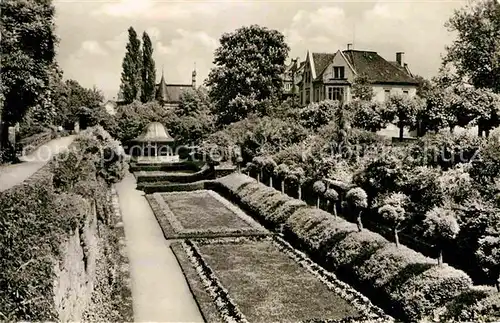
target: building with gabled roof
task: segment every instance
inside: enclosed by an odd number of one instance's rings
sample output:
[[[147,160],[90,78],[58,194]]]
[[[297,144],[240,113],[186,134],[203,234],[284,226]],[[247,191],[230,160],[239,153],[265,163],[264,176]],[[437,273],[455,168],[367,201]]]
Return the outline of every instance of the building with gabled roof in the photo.
[[[156,86],[156,93],[155,97],[158,102],[164,106],[177,106],[180,102],[181,94],[185,91],[191,89],[196,89],[196,70],[193,70],[192,75],[192,80],[191,84],[167,84],[165,81],[164,73],[162,69],[162,74],[160,82]]]
[[[415,96],[418,83],[413,77],[407,65],[404,61],[404,52],[396,53],[396,61],[387,61],[376,52],[351,49],[349,45],[347,50],[339,50],[335,53],[313,53],[308,51],[306,57],[299,88],[300,101],[302,105],[327,99],[347,102],[351,100],[351,87],[357,75],[366,75],[372,85],[374,92],[374,100],[382,102],[392,93],[402,93],[411,96]]]
[[[292,59],[290,64],[285,66],[285,71],[283,75],[283,94],[285,98],[288,97],[293,96],[298,94],[299,89],[298,85],[301,79],[302,73],[304,66],[304,62],[300,62],[300,58],[297,57],[296,59]]]

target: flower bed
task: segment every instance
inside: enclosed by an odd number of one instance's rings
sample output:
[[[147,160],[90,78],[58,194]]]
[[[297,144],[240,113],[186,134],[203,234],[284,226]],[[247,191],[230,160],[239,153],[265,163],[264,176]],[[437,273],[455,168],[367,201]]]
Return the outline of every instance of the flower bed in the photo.
[[[280,237],[238,237],[232,238],[188,240],[171,246],[185,273],[192,290],[198,285],[195,296],[206,317],[214,314],[203,309],[208,307],[202,304],[207,302],[206,294],[210,295],[210,301],[217,307],[220,317],[225,322],[268,321],[321,322],[389,322],[393,320],[363,296],[314,263],[302,253],[294,249]],[[199,289],[200,281],[205,288],[205,299]],[[226,258],[223,254],[232,254],[231,260]],[[197,276],[192,276],[193,268],[196,268]]]
[[[160,225],[167,239],[194,237],[213,237],[230,236],[253,235],[268,235],[270,233],[239,209],[227,201],[215,192],[207,190],[198,190],[200,191],[161,193],[156,193],[146,196]]]

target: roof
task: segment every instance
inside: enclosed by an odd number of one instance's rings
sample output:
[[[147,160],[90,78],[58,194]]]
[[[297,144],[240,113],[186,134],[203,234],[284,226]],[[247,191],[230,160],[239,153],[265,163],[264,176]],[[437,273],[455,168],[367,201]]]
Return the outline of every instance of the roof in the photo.
[[[168,99],[168,95],[166,87],[166,85],[163,73],[162,71],[162,76],[160,82],[156,87],[156,99],[160,100],[161,101],[167,101]]]
[[[180,97],[182,92],[189,89],[193,88],[191,84],[168,84],[160,82],[160,83],[156,85],[156,91],[157,93],[156,98],[161,101],[168,103],[176,103],[180,102]]]
[[[333,53],[312,53],[312,58],[314,62],[315,73],[316,77],[319,77],[329,64],[333,61],[335,54]]]
[[[142,142],[174,142],[174,140],[168,133],[165,128],[160,122],[154,122],[149,124],[141,135],[133,141]]]
[[[371,51],[345,50],[342,52],[358,74],[366,74],[372,83],[407,84],[417,85],[418,83],[415,79],[410,76],[404,67],[397,66],[381,57],[378,53]]]

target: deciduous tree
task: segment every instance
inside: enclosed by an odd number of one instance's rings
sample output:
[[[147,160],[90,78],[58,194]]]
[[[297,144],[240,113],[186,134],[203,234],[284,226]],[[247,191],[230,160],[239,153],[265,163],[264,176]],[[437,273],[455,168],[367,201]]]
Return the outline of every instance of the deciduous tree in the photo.
[[[57,40],[54,30],[54,17],[55,11],[52,1],[5,0],[0,3],[1,21],[0,27],[1,35],[0,45],[2,49],[2,60],[1,65],[3,106],[1,120],[6,124],[6,128],[20,121],[27,111],[32,107],[38,104],[43,104],[44,93],[49,86],[51,70],[50,66],[54,63]],[[0,134],[0,139],[6,138]]]
[[[251,113],[258,113],[265,109],[265,102],[281,95],[282,91],[282,81],[281,77],[285,68],[285,61],[288,55],[289,48],[284,41],[284,37],[280,32],[255,25],[243,27],[231,33],[224,34],[220,40],[220,47],[216,49],[214,62],[215,66],[209,73],[207,84],[210,88],[210,98],[214,101],[217,122],[222,125],[231,123],[245,118]]]
[[[347,104],[346,108],[350,110],[351,120],[352,118],[352,124],[354,127],[363,129],[374,132],[378,131],[382,129],[386,126],[386,122],[382,116],[383,111],[383,107],[380,103],[376,102],[366,101],[355,99]]]
[[[451,45],[447,47],[447,53],[444,59],[444,63],[452,63],[456,68],[457,74],[461,77],[467,78],[476,88],[488,88],[500,94],[500,47],[500,3],[495,0],[485,0],[483,1],[476,1],[455,12],[446,24],[450,31],[457,33],[457,38]]]
[[[399,137],[402,142],[404,129],[406,127],[414,128],[416,126],[417,116],[422,106],[422,101],[418,98],[411,98],[405,95],[399,94],[391,95],[385,105],[383,113],[384,119],[389,122],[396,124],[400,129],[399,133]]]
[[[354,78],[354,82],[352,86],[352,95],[353,99],[357,99],[365,101],[370,101],[374,98],[374,93],[373,88],[369,79],[367,75],[365,74],[360,74],[362,75],[358,75]]]

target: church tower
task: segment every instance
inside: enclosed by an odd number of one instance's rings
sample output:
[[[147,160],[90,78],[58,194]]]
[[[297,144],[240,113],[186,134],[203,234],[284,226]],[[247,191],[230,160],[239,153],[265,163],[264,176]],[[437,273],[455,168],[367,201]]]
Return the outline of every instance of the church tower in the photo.
[[[192,73],[192,88],[195,89],[196,89],[196,63],[195,63],[193,72]]]

